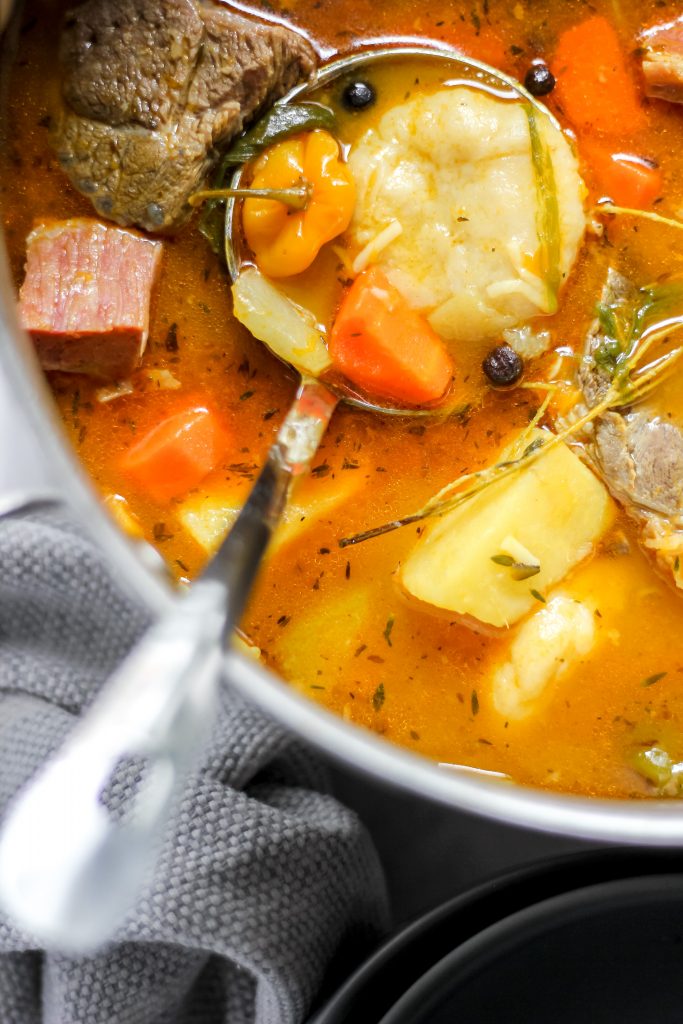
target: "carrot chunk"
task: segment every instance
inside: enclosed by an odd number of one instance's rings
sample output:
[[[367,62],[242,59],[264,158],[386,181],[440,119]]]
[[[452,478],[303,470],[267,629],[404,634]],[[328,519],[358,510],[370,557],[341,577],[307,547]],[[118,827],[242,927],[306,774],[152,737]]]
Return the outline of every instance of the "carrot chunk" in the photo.
[[[411,307],[378,267],[372,267],[362,273],[355,281],[343,300],[329,338],[329,351],[335,367],[351,381],[372,395],[412,405],[433,404],[443,397],[452,379],[453,365],[442,341],[423,317]]]
[[[578,131],[591,131],[612,137],[629,136],[645,128],[646,120],[634,79],[630,72],[615,30],[605,17],[595,16],[572,27],[561,35],[551,66],[552,72],[556,79],[555,97],[562,111]]]
[[[626,153],[612,152],[610,148],[594,142],[586,142],[579,149],[594,183],[597,198],[609,197],[615,204],[625,207],[639,209],[647,209],[662,193],[663,181],[661,172],[658,167],[645,158]]]
[[[203,405],[193,404],[160,421],[144,436],[126,452],[120,463],[121,470],[143,491],[156,501],[163,502],[185,493],[200,483],[217,465],[225,449],[227,440],[225,430],[215,414]]]

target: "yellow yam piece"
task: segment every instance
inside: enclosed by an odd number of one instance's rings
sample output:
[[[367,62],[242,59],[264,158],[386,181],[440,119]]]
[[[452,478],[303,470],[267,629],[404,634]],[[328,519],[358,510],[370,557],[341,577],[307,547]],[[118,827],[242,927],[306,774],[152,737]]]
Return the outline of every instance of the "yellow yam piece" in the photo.
[[[235,631],[232,635],[231,643],[234,650],[238,651],[242,654],[246,655],[256,661],[260,663],[262,655],[261,649],[257,646],[253,644],[246,638]]]
[[[106,507],[120,528],[134,540],[144,540],[144,532],[141,523],[128,507],[128,503],[124,497],[118,494],[110,493],[105,496],[104,503]]]
[[[335,478],[314,479],[309,477],[297,486],[285,511],[283,521],[275,533],[269,549],[271,555],[320,520],[332,516],[338,508],[356,495],[363,485],[363,480],[358,473],[344,473]],[[243,504],[246,500],[251,483],[246,481],[242,486],[235,486],[230,490],[220,490],[198,494],[187,500],[179,510],[179,518],[185,528],[208,555],[213,555],[234,522]]]
[[[590,553],[613,519],[613,505],[604,486],[568,447],[560,443],[514,474],[502,480],[453,511],[431,521],[399,571],[400,582],[409,595],[421,601],[494,627],[509,627],[539,604],[533,591],[542,596]],[[491,559],[503,557],[503,561],[515,560],[514,552],[525,550],[533,554],[534,562],[525,573]],[[533,437],[548,438],[547,432],[536,431]]]
[[[301,618],[290,623],[274,646],[274,653],[281,673],[290,683],[305,691],[310,696],[316,697],[316,691],[310,689],[311,685],[323,685],[334,671],[334,666],[350,656],[362,640],[371,606],[371,592],[368,587],[356,586],[321,601]]]

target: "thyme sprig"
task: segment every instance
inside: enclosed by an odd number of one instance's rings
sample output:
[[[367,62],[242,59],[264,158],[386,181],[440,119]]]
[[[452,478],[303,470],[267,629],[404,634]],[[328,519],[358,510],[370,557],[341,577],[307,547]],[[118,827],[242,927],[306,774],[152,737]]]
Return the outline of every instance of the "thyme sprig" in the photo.
[[[643,287],[637,290],[632,301],[625,301],[621,297],[610,303],[600,302],[597,307],[597,315],[602,334],[602,338],[591,354],[596,365],[607,373],[613,384],[618,388],[627,390],[633,373],[632,364],[633,357],[637,355],[636,363],[640,363],[653,344],[669,335],[671,331],[683,325],[683,281],[676,280]],[[653,361],[648,369],[654,369],[662,359]]]
[[[538,199],[537,206],[537,229],[542,278],[545,284],[546,296],[546,308],[548,313],[556,313],[561,282],[561,230],[558,195],[551,152],[542,133],[536,118],[536,112],[532,104],[526,103],[524,107],[528,123],[531,147],[531,155]]]
[[[504,460],[477,472],[464,474],[443,488],[420,509],[409,515],[339,540],[341,548],[363,542],[434,516],[442,516],[482,493],[491,486],[526,468],[557,445],[580,433],[589,424],[604,414],[639,402],[661,383],[683,354],[683,345],[644,366],[640,365],[643,357],[656,339],[669,332],[674,321],[676,326],[683,324],[683,316],[667,319],[667,326],[651,322],[658,308],[661,313],[664,295],[652,295],[656,290],[669,287],[665,285],[640,290],[647,300],[634,308],[633,325],[628,335],[615,334],[620,346],[615,367],[603,396],[593,407],[577,417],[557,433],[548,432],[547,439],[533,438],[533,433],[545,415],[553,392],[548,393],[532,420],[519,436]],[[673,292],[666,292],[666,302],[673,301]],[[680,301],[683,308],[683,284],[680,284]],[[606,322],[604,312],[600,325]]]

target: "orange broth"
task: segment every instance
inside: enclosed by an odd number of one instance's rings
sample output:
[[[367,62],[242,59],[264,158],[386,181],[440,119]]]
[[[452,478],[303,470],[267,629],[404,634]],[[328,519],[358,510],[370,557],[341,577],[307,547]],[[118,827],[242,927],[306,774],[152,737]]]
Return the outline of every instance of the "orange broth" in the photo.
[[[677,760],[683,760],[683,602],[640,551],[628,520],[621,518],[591,561],[577,568],[569,581],[576,594],[592,594],[604,610],[594,651],[551,686],[535,713],[523,721],[507,721],[492,708],[489,679],[492,666],[503,658],[510,639],[476,633],[446,616],[406,602],[393,574],[416,540],[415,526],[342,551],[338,539],[411,512],[457,476],[491,463],[506,441],[527,424],[540,402],[536,391],[491,392],[480,369],[484,349],[475,347],[458,355],[456,386],[462,407],[446,421],[378,417],[343,406],[338,409],[302,490],[306,502],[322,502],[323,512],[271,554],[241,626],[267,663],[307,695],[359,725],[437,761],[505,773],[521,784],[589,794],[639,798],[653,792],[632,766],[636,751],[659,742]],[[192,579],[208,557],[182,523],[183,498],[160,506],[135,490],[117,467],[120,455],[161,417],[192,395],[220,410],[232,441],[220,468],[202,484],[197,496],[225,493],[242,501],[295,393],[296,379],[233,319],[227,275],[192,223],[164,243],[162,275],[155,293],[149,344],[132,394],[104,403],[97,400],[98,382],[54,373],[50,379],[67,433],[102,495],[120,495],[146,538],[157,547],[178,579]],[[390,5],[361,0],[284,0],[250,8],[279,16],[302,28],[328,57],[380,37],[411,36],[449,42],[521,79],[533,58],[550,58],[559,32],[588,15],[581,2],[510,3],[499,0],[396,0]],[[8,84],[7,142],[0,157],[3,221],[16,284],[22,280],[26,236],[38,219],[94,215],[88,201],[71,189],[47,143],[49,110],[57,85],[55,26],[60,4],[28,3],[20,32],[18,55]],[[681,244],[666,228],[629,221],[615,222],[602,242],[589,238],[561,298],[560,311],[541,325],[552,330],[554,343],[580,350],[609,263],[641,282],[683,267]],[[662,212],[675,215],[683,206],[683,111],[669,104],[646,105],[648,129],[629,139],[627,126],[616,147],[658,160],[664,179]],[[658,3],[620,4],[599,0],[592,6],[617,24],[626,51],[632,51],[641,26],[662,20]],[[180,383],[179,390],[162,390],[145,377],[148,369],[168,369]],[[406,83],[399,79],[380,82],[386,102],[402,101]],[[620,554],[619,534],[630,540],[630,554]],[[665,672],[652,686],[642,682]],[[332,304],[337,283],[324,301]],[[551,94],[548,105],[561,118]],[[582,168],[591,188],[591,168]]]

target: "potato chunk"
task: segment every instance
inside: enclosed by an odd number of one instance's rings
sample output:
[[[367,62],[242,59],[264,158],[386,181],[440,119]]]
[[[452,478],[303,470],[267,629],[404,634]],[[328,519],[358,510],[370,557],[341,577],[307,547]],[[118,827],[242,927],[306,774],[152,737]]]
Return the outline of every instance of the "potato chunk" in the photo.
[[[510,626],[540,603],[532,591],[542,595],[589,555],[613,518],[613,505],[604,486],[565,444],[555,446],[519,472],[495,484],[464,505],[431,522],[398,572],[405,591],[419,600],[494,627]],[[527,575],[502,562],[518,562],[519,552],[524,550]],[[534,436],[547,438],[549,434],[537,430]]]

